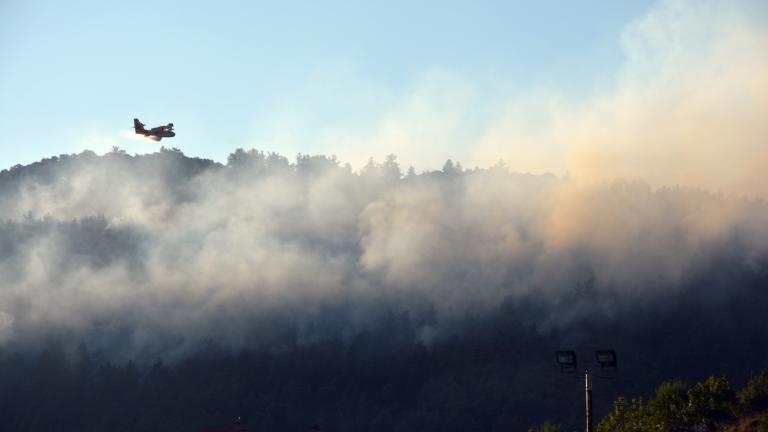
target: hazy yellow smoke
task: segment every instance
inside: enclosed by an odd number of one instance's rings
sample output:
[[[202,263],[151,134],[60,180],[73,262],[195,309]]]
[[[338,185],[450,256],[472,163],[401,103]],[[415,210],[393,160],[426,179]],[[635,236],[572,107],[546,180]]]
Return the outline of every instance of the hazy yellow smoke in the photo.
[[[749,18],[749,7],[734,3],[703,1],[665,1],[626,29],[624,36],[626,60],[621,76],[615,88],[578,105],[568,105],[551,96],[535,105],[528,100],[510,103],[509,116],[493,126],[477,148],[476,157],[488,164],[502,156],[518,168],[542,171],[569,172],[579,179],[589,181],[614,178],[646,179],[655,185],[686,185],[741,194],[767,196],[768,134],[768,30]],[[548,117],[547,127],[532,128],[519,120],[518,114],[526,110],[542,110]]]

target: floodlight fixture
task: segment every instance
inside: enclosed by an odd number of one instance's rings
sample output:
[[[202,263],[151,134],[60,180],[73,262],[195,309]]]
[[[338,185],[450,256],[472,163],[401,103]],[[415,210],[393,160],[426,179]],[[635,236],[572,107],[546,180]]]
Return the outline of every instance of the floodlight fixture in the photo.
[[[574,372],[577,367],[577,360],[575,351],[571,350],[566,351],[556,351],[556,357],[557,361],[560,366],[562,372]]]
[[[585,432],[593,432],[592,388],[592,381],[593,373],[588,369],[584,369],[585,383]],[[556,359],[561,369],[561,372],[568,373],[576,372],[577,366],[576,352],[572,350],[563,350],[561,351],[556,351]],[[615,350],[596,350],[595,355],[596,361],[602,370],[607,370],[613,372],[617,369],[617,360]],[[613,378],[613,373],[606,375],[594,374],[596,377],[608,379]]]
[[[617,361],[616,354],[614,350],[595,350],[596,361],[600,364],[601,369],[617,369]]]

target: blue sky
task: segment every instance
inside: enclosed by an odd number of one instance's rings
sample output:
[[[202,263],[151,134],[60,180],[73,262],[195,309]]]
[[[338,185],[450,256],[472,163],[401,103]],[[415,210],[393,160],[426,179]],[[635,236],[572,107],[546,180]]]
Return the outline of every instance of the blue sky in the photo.
[[[536,87],[555,88],[567,97],[577,99],[613,83],[623,60],[621,34],[627,23],[648,12],[650,1],[523,1],[249,2],[134,1],[130,2],[77,1],[6,1],[0,3],[0,125],[2,129],[0,167],[89,148],[102,152],[114,144],[132,153],[154,151],[160,144],[133,141],[122,137],[136,115],[149,125],[174,121],[179,137],[160,143],[180,148],[186,153],[221,160],[236,147],[257,147],[288,154],[336,151],[316,138],[329,133],[363,133],[433,76],[472,85],[472,104],[483,110],[492,101],[525,93]],[[462,152],[446,151],[444,157],[462,157]],[[381,149],[371,149],[369,156],[382,158]],[[354,153],[365,158],[365,148]]]
[[[237,147],[276,151],[292,158],[296,153],[331,154],[359,169],[370,157],[380,161],[390,152],[418,170],[437,169],[449,158],[468,166],[489,166],[501,159],[518,172],[550,172],[582,179],[639,178],[661,185],[678,184],[749,193],[766,181],[768,114],[768,2],[761,0],[508,1],[268,2],[192,2],[14,1],[0,1],[0,168],[29,163],[45,157],[90,149],[102,154],[117,145],[132,154],[154,152],[162,145],[180,148],[184,153],[223,161]],[[138,140],[131,130],[133,116],[152,126],[174,122],[178,137],[157,143]]]

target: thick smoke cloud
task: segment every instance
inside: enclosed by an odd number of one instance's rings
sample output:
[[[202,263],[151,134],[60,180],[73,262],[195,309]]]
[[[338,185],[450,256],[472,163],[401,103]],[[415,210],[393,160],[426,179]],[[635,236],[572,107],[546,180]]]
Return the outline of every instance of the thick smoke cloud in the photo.
[[[345,116],[352,121],[318,127],[305,119],[318,117],[314,114],[295,110],[303,104],[295,99],[273,109],[277,112],[257,139],[260,147],[303,150],[309,145],[322,153],[338,154],[359,167],[370,157],[396,153],[403,163],[422,169],[435,168],[449,157],[470,166],[490,166],[502,158],[516,171],[538,173],[552,172],[586,182],[639,178],[655,187],[678,185],[766,198],[765,172],[768,99],[768,13],[764,0],[662,0],[651,5],[646,13],[629,22],[614,40],[604,40],[605,47],[615,46],[618,53],[614,66],[601,55],[594,59],[590,51],[572,53],[572,59],[560,59],[561,68],[575,71],[573,79],[547,80],[547,73],[521,81],[489,72],[481,80],[435,63],[415,76],[407,87],[397,92],[385,90],[369,76],[321,77],[302,92],[325,91],[333,99],[329,84],[339,87],[337,92],[359,95]],[[586,73],[592,80],[583,82]]]
[[[236,151],[225,165],[187,157],[174,149],[134,157],[117,151],[101,156],[90,153],[49,159],[0,173],[0,273],[0,339],[4,347],[25,350],[55,339],[102,352],[114,359],[178,359],[211,342],[226,349],[263,348],[279,351],[331,340],[348,342],[360,333],[392,326],[392,315],[408,313],[411,329],[396,336],[405,342],[432,346],[461,333],[467,322],[507,313],[509,305],[529,305],[520,316],[546,333],[570,334],[583,321],[608,323],[640,311],[661,309],[675,299],[688,298],[715,307],[738,291],[741,274],[765,276],[768,266],[768,206],[764,202],[733,198],[691,189],[654,189],[643,183],[616,182],[585,186],[549,175],[536,176],[511,173],[504,165],[466,171],[449,162],[441,171],[402,175],[395,159],[370,164],[357,173],[332,158],[300,155],[294,163],[276,154]],[[702,277],[716,275],[702,285]]]
[[[713,1],[665,0],[658,3],[644,16],[631,23],[624,31],[622,42],[626,58],[617,81],[602,83],[601,90],[580,103],[569,103],[555,92],[539,95],[540,102],[524,99],[508,102],[508,114],[491,127],[475,150],[480,160],[493,161],[503,155],[524,169],[567,171],[579,179],[590,181],[617,178],[643,179],[657,186],[678,184],[765,198],[766,135],[768,131],[764,119],[768,109],[768,34],[764,3],[746,0],[725,3]],[[530,112],[538,112],[544,121],[532,122]]]

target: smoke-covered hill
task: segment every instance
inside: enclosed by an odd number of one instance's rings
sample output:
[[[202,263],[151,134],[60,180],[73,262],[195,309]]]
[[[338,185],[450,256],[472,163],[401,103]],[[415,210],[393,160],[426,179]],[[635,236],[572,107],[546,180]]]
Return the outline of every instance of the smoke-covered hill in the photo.
[[[604,385],[599,411],[620,391],[647,392],[661,379],[725,373],[739,381],[768,366],[768,203],[676,187],[654,189],[639,181],[587,185],[553,176],[510,173],[503,165],[467,171],[448,161],[441,171],[403,174],[394,156],[356,172],[331,157],[299,155],[293,163],[281,155],[237,150],[224,165],[164,149],[158,153],[133,157],[124,153],[64,155],[0,172],[0,365],[4,404],[0,430],[103,430],[172,430],[182,430],[232,415],[246,415],[255,430],[286,430],[322,421],[332,430],[521,430],[547,419],[578,424],[579,384],[559,375],[551,352],[558,348],[616,348],[621,362],[620,377]],[[76,396],[85,402],[67,409],[98,409],[91,422],[90,411],[61,418],[61,408]],[[142,417],[111,418],[120,406]],[[42,388],[55,395],[41,400]]]

